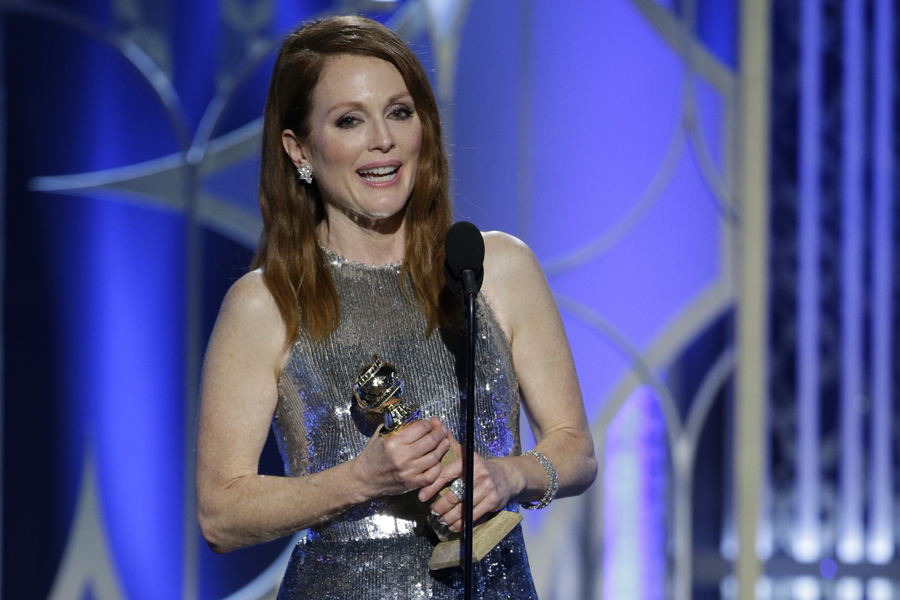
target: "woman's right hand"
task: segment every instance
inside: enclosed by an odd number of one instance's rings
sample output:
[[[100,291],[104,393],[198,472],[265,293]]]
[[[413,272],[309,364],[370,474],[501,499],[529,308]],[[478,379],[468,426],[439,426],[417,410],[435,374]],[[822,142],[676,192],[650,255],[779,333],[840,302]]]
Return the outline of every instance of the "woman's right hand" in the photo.
[[[385,437],[381,437],[381,427],[378,428],[361,453],[354,460],[357,476],[373,498],[388,495],[395,495],[430,485],[437,480],[441,472],[440,460],[450,446],[447,429],[435,416],[428,420],[422,419],[407,426],[395,434]]]

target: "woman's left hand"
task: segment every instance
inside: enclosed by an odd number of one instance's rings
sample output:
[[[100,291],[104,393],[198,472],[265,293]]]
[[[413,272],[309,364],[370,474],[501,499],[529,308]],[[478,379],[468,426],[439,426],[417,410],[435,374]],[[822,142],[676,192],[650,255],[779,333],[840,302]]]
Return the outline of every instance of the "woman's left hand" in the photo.
[[[504,459],[485,459],[476,453],[473,458],[474,465],[473,476],[474,496],[473,521],[477,523],[482,517],[505,507],[515,492],[515,476]],[[457,478],[462,478],[464,471],[464,451],[450,432],[448,436],[452,448],[457,455],[457,459],[442,468],[440,475],[434,483],[419,490],[419,501],[427,501],[433,497],[442,489]],[[435,499],[430,508],[453,531],[462,531],[464,526],[464,505],[454,493],[449,491],[441,497]]]

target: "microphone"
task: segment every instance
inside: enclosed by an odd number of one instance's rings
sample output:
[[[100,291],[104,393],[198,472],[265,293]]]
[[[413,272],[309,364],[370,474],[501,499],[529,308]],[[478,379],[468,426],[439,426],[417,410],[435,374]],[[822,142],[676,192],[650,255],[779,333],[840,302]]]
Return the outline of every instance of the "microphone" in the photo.
[[[483,238],[478,228],[470,222],[460,221],[450,226],[445,239],[445,260],[444,267],[446,282],[450,290],[463,300],[468,297],[476,295],[480,289],[484,278],[483,264],[485,251]]]
[[[445,277],[449,289],[459,296],[466,316],[466,382],[465,413],[466,417],[465,446],[469,451],[465,452],[465,489],[473,491],[474,451],[475,407],[475,360],[477,325],[476,320],[476,296],[484,277],[483,263],[485,251],[483,239],[477,227],[469,222],[457,222],[450,227],[445,238]],[[465,520],[463,552],[465,600],[471,600],[473,592],[473,518],[474,506],[472,493],[466,493],[463,500],[463,513]]]

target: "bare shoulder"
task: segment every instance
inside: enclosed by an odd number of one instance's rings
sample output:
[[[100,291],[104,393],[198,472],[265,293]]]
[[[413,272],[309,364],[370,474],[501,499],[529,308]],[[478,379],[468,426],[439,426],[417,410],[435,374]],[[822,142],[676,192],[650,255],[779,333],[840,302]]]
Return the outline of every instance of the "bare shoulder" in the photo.
[[[486,259],[497,257],[497,258],[526,257],[524,256],[533,257],[533,254],[528,246],[521,240],[510,234],[500,231],[488,231],[481,233],[485,243],[486,255]]]
[[[492,281],[501,282],[511,278],[539,275],[543,278],[539,263],[531,250],[524,242],[512,235],[498,231],[483,232],[485,247],[485,282],[490,277]]]
[[[257,269],[244,275],[233,283],[223,300],[220,317],[226,316],[242,321],[254,322],[259,325],[267,323],[271,326],[283,325],[277,305],[265,281],[261,270]]]
[[[262,271],[258,269],[244,275],[233,284],[224,298],[213,334],[214,341],[222,343],[227,347],[236,344],[255,347],[259,350],[266,348],[280,355],[285,335],[285,326],[277,305],[265,282]]]
[[[227,293],[223,302],[223,307],[262,313],[277,309],[274,299],[265,282],[261,268],[247,273],[234,282]]]
[[[534,296],[549,297],[549,289],[539,262],[529,247],[516,237],[499,231],[492,231],[483,233],[485,244],[485,271],[483,289],[502,328],[511,342],[514,338],[518,324],[531,316]]]

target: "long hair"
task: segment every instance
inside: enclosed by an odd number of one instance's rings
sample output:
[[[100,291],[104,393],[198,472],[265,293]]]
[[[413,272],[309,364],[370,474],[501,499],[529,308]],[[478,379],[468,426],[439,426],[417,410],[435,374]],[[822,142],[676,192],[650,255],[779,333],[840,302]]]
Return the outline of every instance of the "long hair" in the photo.
[[[293,164],[282,146],[282,132],[289,128],[301,141],[308,137],[315,90],[328,58],[337,55],[363,55],[383,59],[397,67],[414,102],[423,129],[416,180],[405,213],[406,249],[398,283],[405,291],[403,280],[407,275],[415,300],[428,317],[428,334],[444,319],[446,302],[442,300],[444,251],[443,241],[452,219],[449,191],[449,167],[442,141],[438,107],[426,73],[418,59],[396,34],[376,21],[356,16],[345,16],[309,22],[287,37],[276,58],[265,107],[259,199],[265,231],[250,268],[262,268],[264,280],[274,298],[286,326],[286,343],[296,342],[302,325],[314,340],[323,338],[335,330],[340,320],[340,301],[323,252],[317,242],[316,227],[325,217],[324,205],[316,184],[300,184]]]

